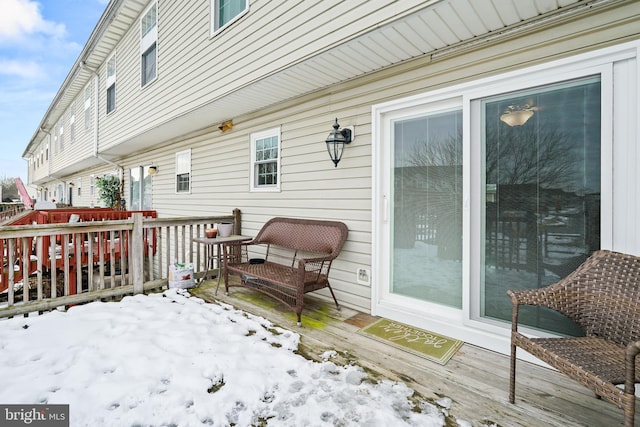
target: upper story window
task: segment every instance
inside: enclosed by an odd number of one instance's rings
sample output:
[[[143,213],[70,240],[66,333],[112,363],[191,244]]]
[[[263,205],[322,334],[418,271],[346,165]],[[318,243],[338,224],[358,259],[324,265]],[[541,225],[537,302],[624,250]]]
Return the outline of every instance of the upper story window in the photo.
[[[85,87],[84,96],[84,129],[86,130],[90,129],[91,123],[91,115],[90,111],[91,107],[91,90],[90,86]]]
[[[140,43],[141,61],[141,85],[144,86],[155,79],[157,75],[157,4],[155,1],[143,15],[140,21],[141,27],[141,39]]]
[[[255,133],[251,135],[251,191],[280,191],[280,155],[280,128],[275,128],[266,131]]]
[[[211,0],[211,34],[215,33],[237,19],[243,14],[247,12],[249,8],[249,0]]]
[[[60,152],[64,151],[64,121],[63,119],[59,125],[58,136],[58,137]]]
[[[191,178],[190,180],[191,170],[191,150],[189,149],[176,153],[175,163],[176,179],[176,193],[190,192],[190,186]]]
[[[116,58],[115,53],[107,60],[106,83],[106,87],[107,97],[106,101],[107,107],[107,113],[111,112],[115,109],[116,103]]]
[[[70,141],[71,143],[75,141],[75,103],[76,102],[72,103],[71,108],[69,120],[69,135]]]

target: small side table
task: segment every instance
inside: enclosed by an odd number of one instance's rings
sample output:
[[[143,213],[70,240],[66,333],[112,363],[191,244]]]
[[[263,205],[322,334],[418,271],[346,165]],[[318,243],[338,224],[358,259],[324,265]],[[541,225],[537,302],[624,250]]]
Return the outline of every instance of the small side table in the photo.
[[[215,293],[217,295],[220,283],[220,278],[223,273],[224,264],[222,261],[222,254],[221,245],[237,244],[246,241],[252,240],[252,237],[240,235],[232,235],[227,237],[222,237],[208,238],[204,237],[192,238],[192,241],[198,243],[206,245],[205,248],[205,256],[206,270],[200,282],[204,281],[213,267],[214,259],[217,263],[218,268],[217,283]]]

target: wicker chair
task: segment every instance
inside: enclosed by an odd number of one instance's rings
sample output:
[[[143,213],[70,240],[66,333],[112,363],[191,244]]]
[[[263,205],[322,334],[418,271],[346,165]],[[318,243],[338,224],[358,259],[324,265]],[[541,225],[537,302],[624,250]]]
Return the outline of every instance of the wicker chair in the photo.
[[[625,427],[633,426],[635,413],[635,383],[640,381],[637,371],[636,357],[640,351],[640,257],[602,250],[596,252],[572,273],[554,284],[540,289],[507,291],[513,303],[511,346],[511,364],[509,401],[515,403],[516,348],[519,347],[590,389],[599,397],[603,398],[624,410]],[[518,308],[522,304],[548,307],[566,315],[584,329],[585,337],[553,338],[529,338],[518,332]],[[618,384],[624,384],[624,389],[618,388]]]

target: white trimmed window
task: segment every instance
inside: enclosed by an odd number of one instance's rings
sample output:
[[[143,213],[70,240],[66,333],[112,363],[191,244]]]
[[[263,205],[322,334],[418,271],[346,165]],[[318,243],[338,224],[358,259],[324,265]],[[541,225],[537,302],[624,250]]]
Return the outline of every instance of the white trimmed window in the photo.
[[[143,87],[155,79],[157,75],[157,3],[153,2],[149,7],[140,20],[141,32],[140,50],[141,54],[141,86]]]
[[[115,109],[116,105],[116,57],[114,53],[107,62],[106,81],[106,110],[107,114],[111,112]]]
[[[72,103],[71,108],[69,120],[69,135],[70,141],[71,143],[75,141],[75,103],[76,102]]]
[[[84,93],[84,129],[89,130],[91,126],[91,90],[90,86],[86,86]]]
[[[176,193],[190,193],[191,171],[191,149],[189,149],[176,153],[175,161],[176,181]]]
[[[251,139],[251,191],[280,191],[280,128],[276,128],[252,134]]]
[[[211,33],[212,35],[230,24],[236,20],[249,10],[249,0],[211,0]]]
[[[64,151],[64,121],[61,121],[59,125],[58,138],[60,150],[60,152]]]

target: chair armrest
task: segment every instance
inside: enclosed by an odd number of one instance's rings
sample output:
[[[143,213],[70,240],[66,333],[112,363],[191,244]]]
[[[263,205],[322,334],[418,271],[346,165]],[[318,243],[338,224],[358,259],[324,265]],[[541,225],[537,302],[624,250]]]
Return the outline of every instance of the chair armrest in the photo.
[[[519,306],[524,305],[543,306],[556,309],[556,306],[553,302],[557,296],[557,292],[547,287],[546,288],[518,290],[508,290],[507,293],[512,302],[512,331],[515,332],[517,331],[518,322]]]
[[[640,352],[640,341],[636,341],[627,345],[626,349],[626,353],[625,380],[625,390],[624,390],[626,394],[635,394],[635,385],[636,373],[635,375],[636,359],[637,356]]]
[[[507,293],[511,299],[513,306],[522,305],[547,305],[552,298],[550,298],[554,292],[550,291],[545,288],[538,289],[512,290],[508,290]]]
[[[332,261],[334,258],[333,256],[325,256],[323,257],[307,258],[303,258],[298,260],[298,270],[300,270],[304,271],[307,264],[312,264],[317,263],[321,264],[323,263]]]
[[[303,286],[307,273],[312,272],[316,274],[316,281],[318,281],[323,274],[328,277],[332,261],[335,257],[331,256],[325,256],[323,257],[307,258],[299,259],[297,263],[297,281],[300,286]]]

